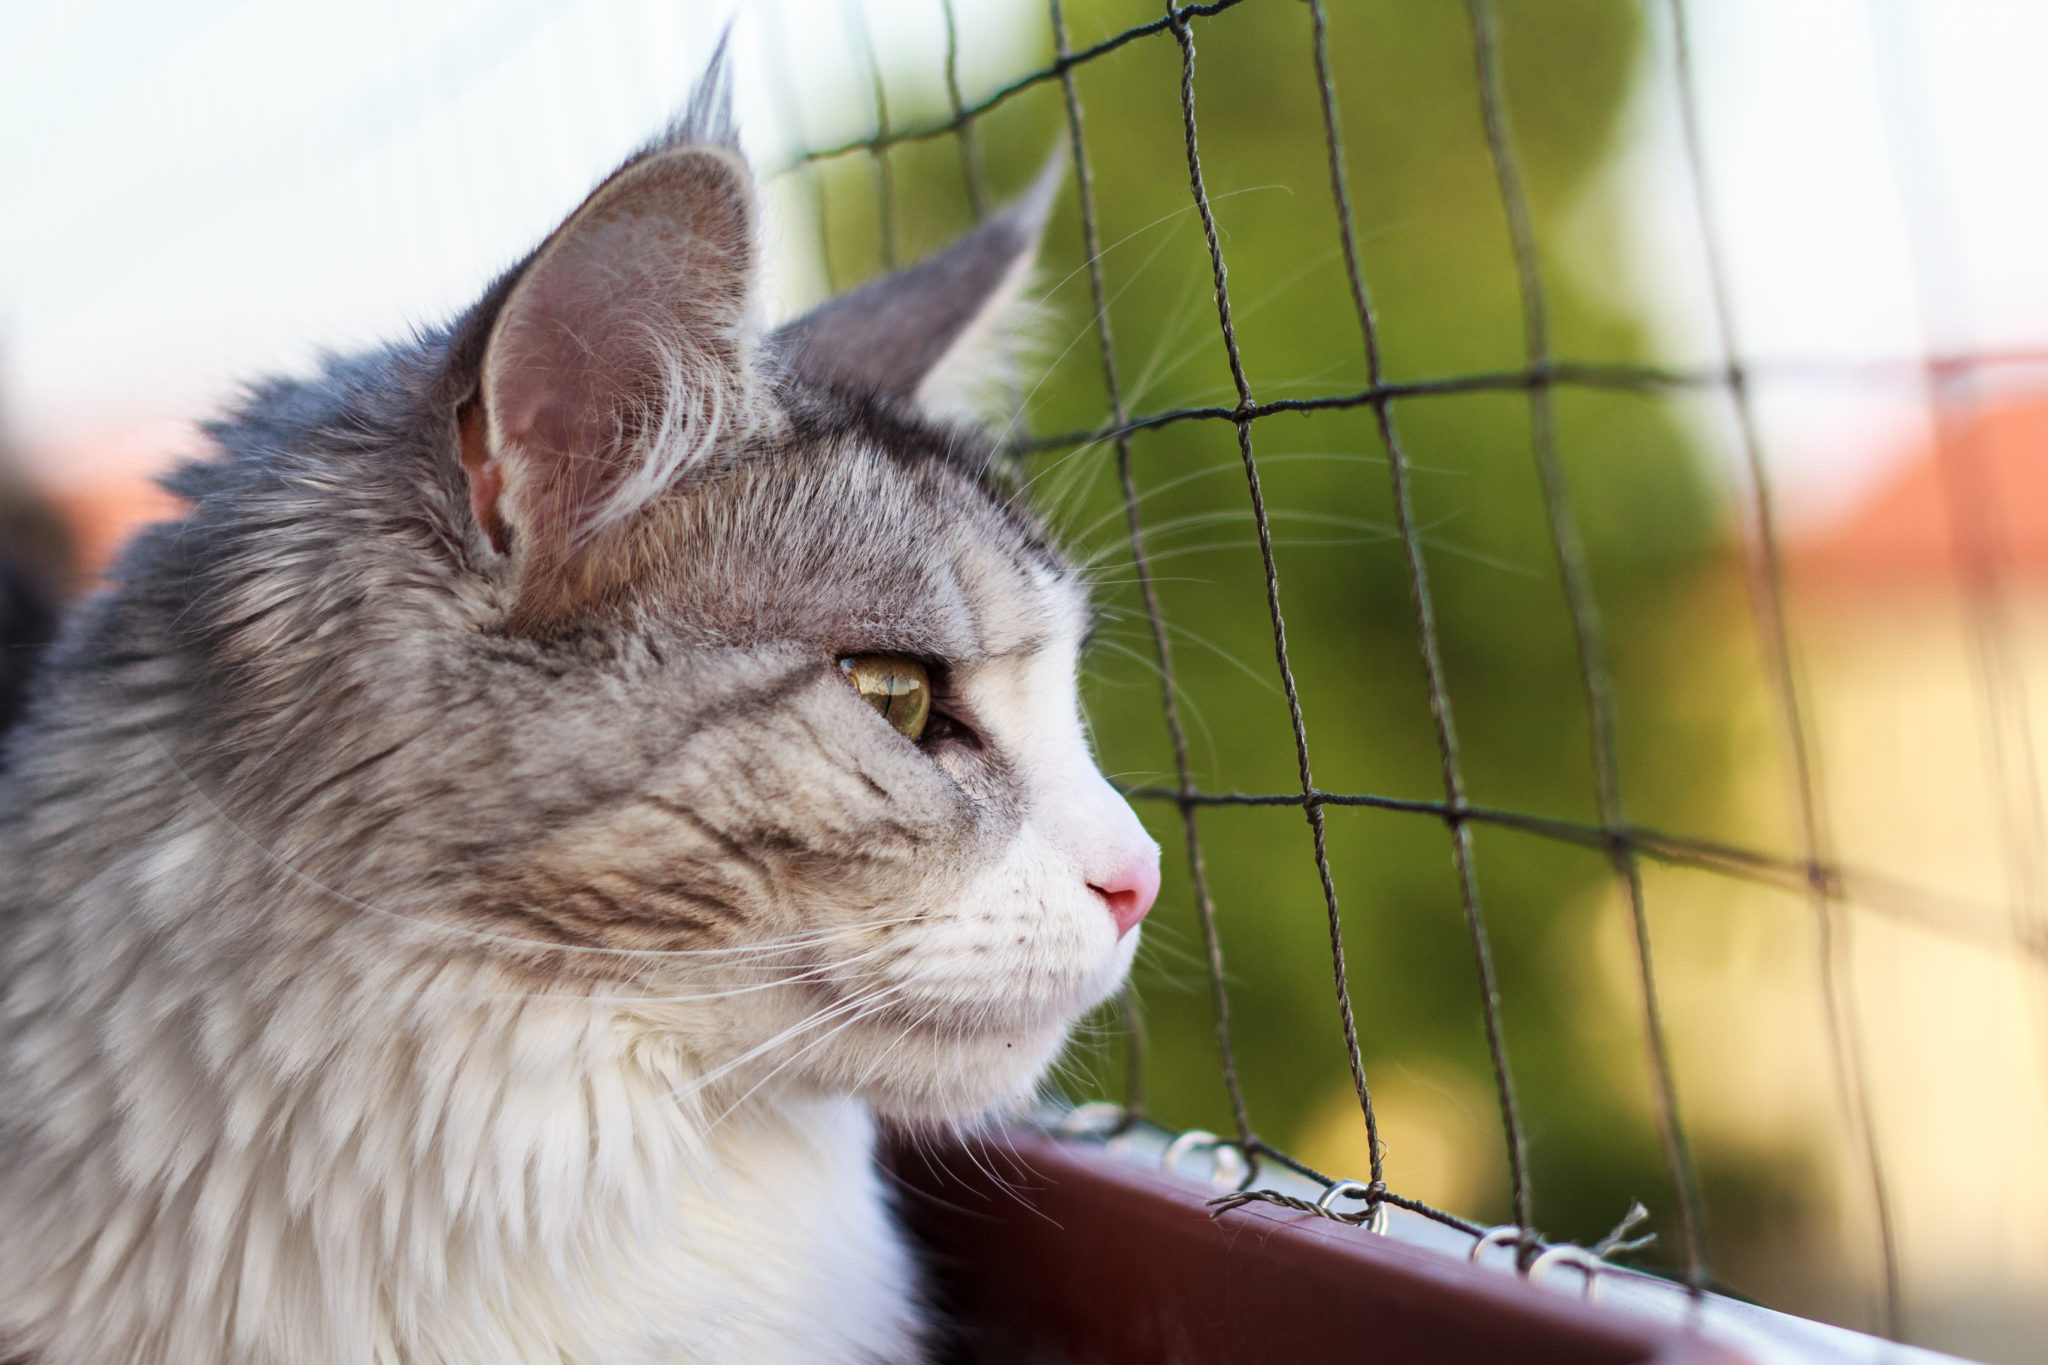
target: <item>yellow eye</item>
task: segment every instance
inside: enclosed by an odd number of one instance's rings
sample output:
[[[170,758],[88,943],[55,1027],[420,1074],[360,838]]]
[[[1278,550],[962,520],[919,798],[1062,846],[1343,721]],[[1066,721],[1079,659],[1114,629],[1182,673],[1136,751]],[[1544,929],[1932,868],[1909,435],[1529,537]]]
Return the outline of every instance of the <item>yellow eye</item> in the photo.
[[[889,655],[862,655],[842,658],[838,665],[858,692],[896,729],[910,739],[916,740],[924,730],[930,713],[931,691],[928,671],[924,664],[912,659]]]

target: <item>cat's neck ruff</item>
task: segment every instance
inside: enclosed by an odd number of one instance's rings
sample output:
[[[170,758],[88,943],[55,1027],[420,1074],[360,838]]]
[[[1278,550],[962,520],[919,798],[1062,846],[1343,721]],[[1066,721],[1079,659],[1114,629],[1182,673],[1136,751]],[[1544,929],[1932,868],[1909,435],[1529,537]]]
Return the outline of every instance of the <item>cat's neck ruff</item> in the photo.
[[[802,1362],[916,1358],[915,1276],[873,1163],[873,1122],[859,1101],[784,1091],[741,1076],[707,1088],[688,1057],[647,1035],[610,1002],[520,997],[498,976],[426,961],[352,976],[244,960],[237,990],[219,991],[219,969],[155,960],[147,933],[121,948],[100,944],[126,961],[121,990],[21,1033],[53,1080],[37,1151],[15,1150],[0,1196],[0,1340],[32,1362],[432,1362],[693,1361]]]

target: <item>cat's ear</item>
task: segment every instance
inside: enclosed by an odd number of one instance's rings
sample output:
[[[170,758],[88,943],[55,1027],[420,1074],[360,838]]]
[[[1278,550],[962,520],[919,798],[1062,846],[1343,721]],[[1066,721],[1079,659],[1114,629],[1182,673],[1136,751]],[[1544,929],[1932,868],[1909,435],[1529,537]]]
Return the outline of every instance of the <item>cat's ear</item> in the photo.
[[[514,278],[493,316],[460,434],[471,512],[495,547],[517,559],[529,616],[537,599],[562,597],[567,579],[587,576],[583,552],[705,454],[745,403],[753,335],[756,197],[751,171],[731,146],[722,95],[703,111],[703,88],[671,138],[702,132],[697,124],[717,123],[727,138],[650,147],[609,178],[547,240]]]
[[[650,152],[611,176],[547,241],[520,274],[497,314],[484,349],[479,384],[484,450],[464,449],[473,509],[486,530],[564,546],[621,517],[666,483],[696,444],[707,442],[724,399],[746,365],[753,292],[755,198],[751,173],[737,155],[723,148],[697,145]]]
[[[1066,169],[1064,156],[1055,156],[1026,193],[934,256],[829,301],[774,333],[774,347],[785,369],[801,378],[911,402],[946,415],[973,415],[991,374],[1000,379],[1017,347],[1018,312],[1040,241]]]

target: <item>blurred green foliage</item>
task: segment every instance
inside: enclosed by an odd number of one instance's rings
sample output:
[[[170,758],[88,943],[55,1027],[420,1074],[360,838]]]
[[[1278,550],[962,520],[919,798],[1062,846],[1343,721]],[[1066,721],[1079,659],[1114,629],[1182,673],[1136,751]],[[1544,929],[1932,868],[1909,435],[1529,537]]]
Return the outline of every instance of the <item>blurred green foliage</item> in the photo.
[[[1395,411],[1408,450],[1471,800],[1572,819],[1596,820],[1582,684],[1531,453],[1527,397],[1501,393],[1402,400]],[[1329,32],[1363,261],[1395,380],[1522,368],[1521,320],[1504,215],[1484,140],[1464,7],[1448,0],[1335,0]],[[1558,397],[1559,440],[1612,656],[1627,813],[1638,822],[1712,834],[1724,826],[1732,715],[1719,632],[1700,629],[1702,585],[1731,574],[1720,494],[1665,398],[1564,390]],[[1476,836],[1481,893],[1498,961],[1507,1043],[1529,1128],[1538,1221],[1548,1234],[1592,1241],[1639,1198],[1652,1208],[1667,1261],[1678,1247],[1633,998],[1588,966],[1599,918],[1623,914],[1600,854],[1483,827]],[[1277,540],[1282,599],[1318,785],[1326,789],[1440,799],[1441,773],[1383,451],[1369,412],[1263,419],[1253,432]],[[1357,391],[1367,380],[1328,184],[1307,7],[1292,0],[1255,0],[1195,25],[1201,160],[1221,228],[1243,357],[1259,399]],[[1300,790],[1242,469],[1230,424],[1203,420],[1137,435],[1133,455],[1200,786],[1216,792]],[[1502,0],[1498,21],[1514,145],[1534,205],[1556,354],[1588,362],[1650,359],[1645,320],[1599,279],[1624,228],[1603,172],[1644,59],[1644,16],[1622,0]],[[1161,33],[1079,68],[1119,360],[1132,412],[1233,402],[1202,238],[1191,206],[1179,99],[1180,49]],[[1235,1041],[1255,1128],[1285,1147],[1348,1082],[1333,998],[1327,921],[1301,811],[1209,809],[1199,817],[1235,1010]],[[1425,816],[1331,808],[1328,837],[1367,1072],[1464,1077],[1471,1092],[1492,1096],[1477,982],[1442,823]],[[1109,444],[1035,455],[1036,489],[1098,581],[1107,620],[1086,697],[1105,770],[1124,785],[1171,785],[1173,769]],[[1148,1109],[1165,1124],[1230,1131],[1177,812],[1155,801],[1141,810],[1166,852],[1167,881],[1138,974],[1149,1025]],[[1028,423],[1038,434],[1100,427],[1106,408],[1071,190],[1046,255],[1048,376],[1028,395]],[[892,150],[898,232],[910,256],[942,244],[969,221],[956,142],[941,137]],[[822,168],[828,259],[838,286],[879,269],[875,168],[858,153]],[[1066,134],[1058,85],[1048,82],[1001,105],[977,125],[994,183],[1014,191]],[[1716,1226],[1739,1230],[1791,1198],[1785,1178],[1703,1150]],[[1139,0],[1075,0],[1067,8],[1076,50],[1158,14]],[[1468,1217],[1506,1219],[1505,1154],[1494,1142],[1492,1191]],[[907,118],[898,91],[898,124],[944,117],[935,80]],[[1116,1094],[1119,1050],[1110,1040],[1095,1083]],[[1050,60],[1050,32],[1041,51],[1014,54],[1017,72]],[[1399,1189],[1400,1127],[1385,1129]]]

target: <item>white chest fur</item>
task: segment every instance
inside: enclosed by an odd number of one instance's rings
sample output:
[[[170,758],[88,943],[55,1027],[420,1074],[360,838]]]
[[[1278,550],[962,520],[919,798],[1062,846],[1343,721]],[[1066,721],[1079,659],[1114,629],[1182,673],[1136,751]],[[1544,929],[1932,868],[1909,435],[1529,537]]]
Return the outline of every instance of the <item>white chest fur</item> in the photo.
[[[0,1345],[40,1365],[277,1364],[436,1365],[873,1362],[920,1359],[913,1271],[873,1165],[873,1121],[856,1101],[781,1093],[722,1113],[689,1089],[687,1067],[638,1046],[606,1009],[519,1001],[404,1010],[390,1031],[310,1027],[302,1014],[166,1008],[163,974],[149,967],[89,1022],[70,1009],[42,1016],[7,1040],[16,1081],[38,1072],[43,1109],[11,1148],[0,1187]],[[147,1020],[132,1014],[135,999],[156,1000]]]

